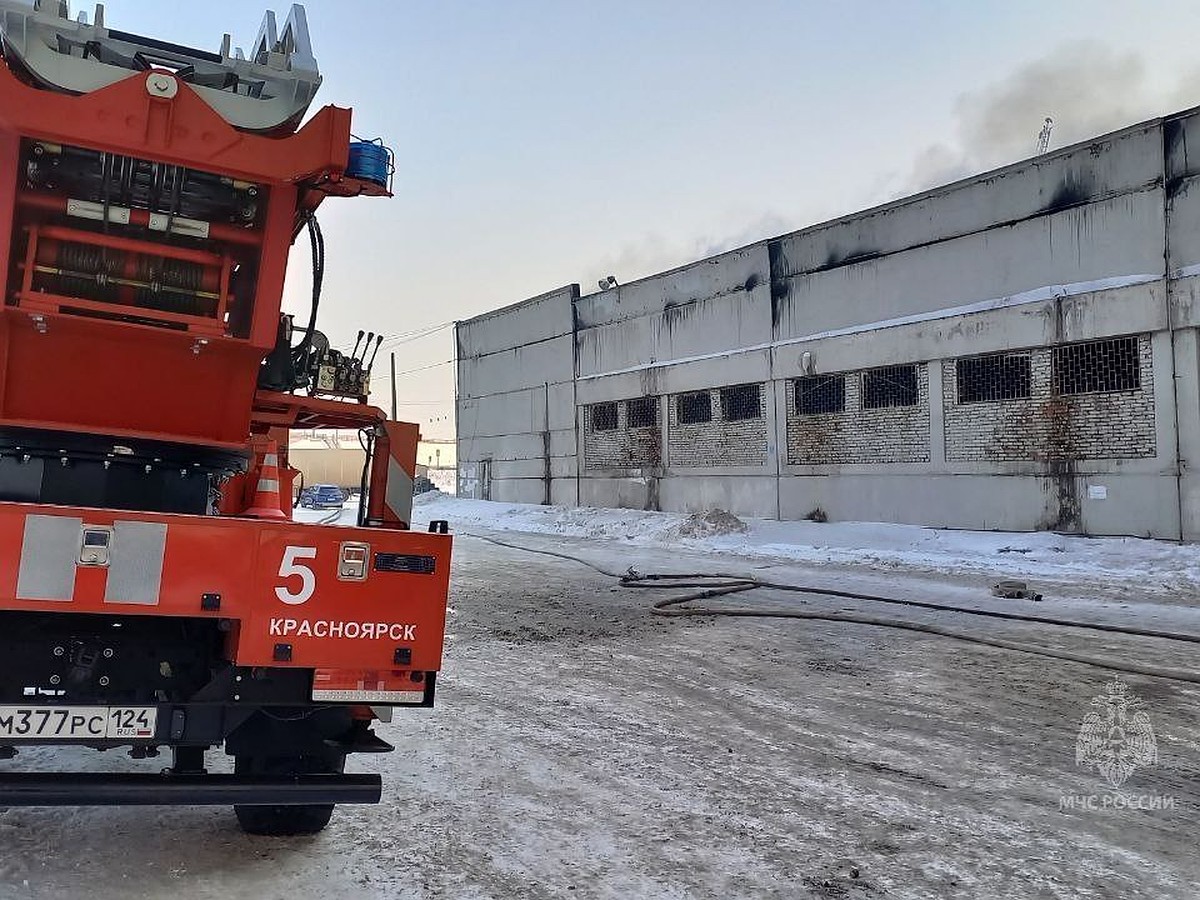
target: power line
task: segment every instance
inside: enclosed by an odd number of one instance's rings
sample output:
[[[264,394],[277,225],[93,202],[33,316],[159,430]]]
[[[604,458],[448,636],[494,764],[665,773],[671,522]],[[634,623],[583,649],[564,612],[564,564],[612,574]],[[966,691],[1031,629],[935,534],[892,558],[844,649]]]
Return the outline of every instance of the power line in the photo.
[[[455,323],[451,321],[421,329],[416,329],[386,338],[381,346],[382,349],[390,349],[405,343],[425,338],[449,328]]]
[[[401,338],[411,334],[434,330],[440,330],[455,324],[455,320],[447,320],[442,322],[410,329],[406,331],[397,333],[393,338]]]
[[[455,359],[450,359],[444,361],[402,371],[396,373],[396,377],[412,374],[454,363]],[[372,381],[382,381],[391,379],[391,375],[372,376]]]
[[[387,351],[403,344],[425,338],[444,330],[456,323],[452,320],[423,328],[410,330],[385,338],[380,345],[380,351]],[[342,346],[348,349],[342,350],[346,355],[350,355],[350,343],[348,339]]]

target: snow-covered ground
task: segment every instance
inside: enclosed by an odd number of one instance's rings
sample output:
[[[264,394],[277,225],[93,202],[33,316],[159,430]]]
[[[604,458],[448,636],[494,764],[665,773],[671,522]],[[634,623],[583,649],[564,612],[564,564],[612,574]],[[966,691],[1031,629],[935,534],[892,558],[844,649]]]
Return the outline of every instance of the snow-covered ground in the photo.
[[[1067,579],[1076,576],[1134,583],[1142,590],[1200,599],[1200,547],[1138,538],[1086,538],[1044,533],[972,532],[875,523],[820,523],[748,519],[743,522],[719,511],[692,515],[626,510],[559,507],[459,499],[435,491],[416,497],[414,519],[422,525],[432,519],[449,519],[453,530],[507,531],[598,539],[647,548],[684,548],[758,559],[785,560],[801,564],[989,576]]]
[[[312,839],[243,836],[227,808],[0,809],[0,900],[315,900],[332,896],[369,900],[599,900],[969,898],[1194,900],[1200,872],[1194,845],[1200,822],[1200,694],[1196,684],[1137,675],[1124,678],[1154,727],[1157,755],[1124,781],[1120,794],[1159,802],[1158,808],[1064,808],[1064,799],[1116,796],[1094,768],[1076,762],[1080,728],[1113,671],[929,634],[835,622],[731,618],[664,619],[650,614],[651,597],[572,561],[497,545],[472,534],[588,559],[612,570],[736,571],[958,605],[973,604],[1200,631],[1195,608],[1196,550],[1157,542],[941,532],[888,526],[749,521],[743,533],[733,518],[534,507],[419,497],[415,524],[448,518],[456,529],[445,657],[434,710],[405,710],[377,729],[399,752],[355,757],[348,768],[385,776],[381,805],[340,807],[329,829]],[[962,615],[948,610],[887,608],[887,616],[1109,660],[1195,671],[1195,644]],[[166,762],[73,748],[32,748],[0,768],[15,771],[152,771]],[[876,604],[761,590],[736,601],[777,609],[884,614]],[[1019,571],[1064,588],[1040,604],[991,598],[989,579]],[[297,512],[302,521],[354,523],[355,509]],[[211,770],[227,772],[230,760],[213,750]]]

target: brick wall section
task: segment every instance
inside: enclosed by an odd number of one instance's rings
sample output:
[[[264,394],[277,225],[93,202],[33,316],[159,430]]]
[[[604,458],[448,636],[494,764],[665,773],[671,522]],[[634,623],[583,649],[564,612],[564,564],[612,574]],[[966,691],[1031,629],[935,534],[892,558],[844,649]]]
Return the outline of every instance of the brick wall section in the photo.
[[[959,404],[956,360],[943,360],[943,391],[946,455],[947,461],[1043,461],[1085,459],[1153,458],[1157,453],[1152,350],[1148,335],[1138,336],[1140,386],[1137,390],[1074,394],[1054,398],[1052,388],[1052,350],[1045,347],[1024,352],[1030,359],[1030,398]]]
[[[628,428],[628,413],[626,400],[618,402],[618,426],[616,430],[596,431],[592,428],[592,406],[584,406],[583,411],[584,445],[583,450],[585,470],[653,468],[661,466],[661,454],[662,435],[661,431],[662,401],[658,400],[657,407],[656,425],[652,427]]]
[[[760,418],[723,422],[719,388],[709,391],[713,415],[712,422],[680,425],[675,396],[665,397],[670,419],[668,463],[671,467],[686,468],[699,468],[723,466],[765,466],[767,461],[767,444],[766,398],[763,394],[763,386],[759,384],[761,413]]]
[[[795,403],[795,382],[789,379],[786,385],[788,465],[828,465],[927,462],[930,458],[929,370],[925,364],[917,364],[918,402],[916,406],[863,409],[861,402],[861,372],[845,372],[845,412],[816,415],[797,415]]]

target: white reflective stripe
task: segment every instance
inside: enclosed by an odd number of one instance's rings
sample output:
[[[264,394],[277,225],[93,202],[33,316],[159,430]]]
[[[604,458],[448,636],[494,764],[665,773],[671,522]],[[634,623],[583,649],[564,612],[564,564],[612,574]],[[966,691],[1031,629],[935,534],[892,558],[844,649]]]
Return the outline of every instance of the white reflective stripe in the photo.
[[[30,514],[25,517],[21,554],[17,577],[16,598],[32,600],[71,601],[74,595],[76,573],[83,521],[75,517]]]
[[[168,526],[163,523],[116,520],[114,524],[104,603],[159,605]]]
[[[263,459],[262,464],[263,467],[279,467],[278,458],[277,454],[266,454]]]
[[[385,502],[399,521],[408,524],[411,520],[414,484],[412,476],[406,471],[402,467],[394,457],[389,456],[386,487],[385,492]]]
[[[406,704],[423,702],[425,693],[421,690],[404,691],[370,690],[326,689],[313,688],[311,692],[312,700],[318,702],[360,702],[397,703]]]
[[[280,482],[276,479],[260,478],[257,488],[258,491],[273,492],[277,493],[280,489]]]

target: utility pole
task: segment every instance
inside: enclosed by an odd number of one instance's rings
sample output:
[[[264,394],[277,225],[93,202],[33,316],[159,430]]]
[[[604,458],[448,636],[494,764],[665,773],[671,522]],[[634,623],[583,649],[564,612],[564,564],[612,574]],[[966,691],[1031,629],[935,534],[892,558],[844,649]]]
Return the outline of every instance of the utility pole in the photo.
[[[396,355],[394,351],[390,353],[391,389],[391,417],[393,421],[398,421],[397,406],[397,387],[396,364]]]

